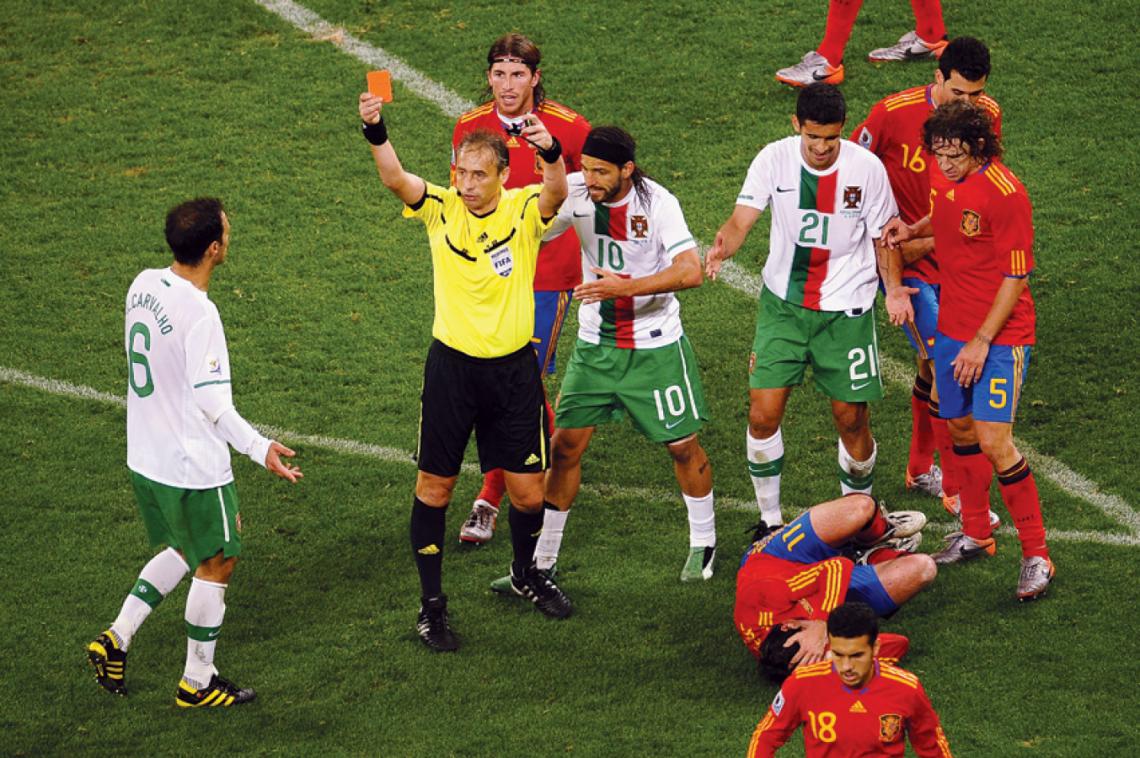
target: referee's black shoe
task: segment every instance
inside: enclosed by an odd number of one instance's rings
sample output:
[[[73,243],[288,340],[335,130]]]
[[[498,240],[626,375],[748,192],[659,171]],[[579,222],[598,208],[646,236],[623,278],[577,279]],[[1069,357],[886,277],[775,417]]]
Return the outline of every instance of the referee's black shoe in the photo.
[[[523,596],[532,601],[541,612],[550,617],[562,619],[571,615],[573,608],[571,601],[555,582],[551,573],[539,569],[532,562],[521,577],[516,576],[513,564],[510,577],[511,589],[515,594]]]
[[[442,594],[437,596],[428,598],[422,598],[420,611],[418,617],[416,627],[419,638],[430,649],[437,652],[452,652],[459,649],[459,640],[449,626],[447,607],[447,596]]]

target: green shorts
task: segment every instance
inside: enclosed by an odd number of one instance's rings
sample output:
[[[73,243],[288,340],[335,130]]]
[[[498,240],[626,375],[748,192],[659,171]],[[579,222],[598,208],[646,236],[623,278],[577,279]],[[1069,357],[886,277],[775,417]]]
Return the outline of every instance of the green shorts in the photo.
[[[700,430],[708,415],[695,355],[687,338],[683,336],[678,342],[659,348],[633,349],[594,345],[578,339],[565,373],[556,410],[556,428],[585,428],[620,419],[627,411],[636,429],[652,441],[665,443],[684,438]]]
[[[203,490],[182,489],[161,484],[132,471],[131,478],[136,498],[152,547],[167,545],[181,551],[193,571],[201,562],[221,551],[226,558],[241,554],[239,503],[234,482],[222,486]]]
[[[846,312],[815,311],[785,301],[765,289],[761,292],[752,353],[750,360],[750,387],[754,389],[781,388],[802,384],[806,366],[811,365],[814,379],[824,394],[834,400],[846,402],[863,402],[882,399],[883,392],[873,307],[858,315],[850,315]]]

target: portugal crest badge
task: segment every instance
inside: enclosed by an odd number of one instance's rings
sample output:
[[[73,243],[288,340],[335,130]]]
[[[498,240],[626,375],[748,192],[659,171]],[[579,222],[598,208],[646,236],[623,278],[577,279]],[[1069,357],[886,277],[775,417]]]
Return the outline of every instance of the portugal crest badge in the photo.
[[[630,228],[636,239],[645,239],[649,230],[649,224],[646,216],[642,215],[635,215],[630,217]]]
[[[980,214],[968,209],[963,209],[960,227],[961,233],[969,237],[974,237],[980,233],[980,223],[981,219]]]
[[[880,731],[879,738],[882,743],[889,743],[897,741],[902,733],[902,725],[903,721],[901,715],[897,714],[884,714],[879,716],[880,726]]]
[[[851,210],[858,209],[861,203],[862,197],[862,187],[858,186],[847,186],[844,189],[843,200],[846,209]]]

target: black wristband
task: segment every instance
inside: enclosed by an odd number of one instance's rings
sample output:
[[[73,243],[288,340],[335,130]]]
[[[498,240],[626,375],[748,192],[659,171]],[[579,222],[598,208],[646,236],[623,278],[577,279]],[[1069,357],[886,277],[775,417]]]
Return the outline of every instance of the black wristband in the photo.
[[[387,129],[382,117],[377,124],[370,124],[362,121],[362,132],[366,140],[374,146],[380,146],[384,144],[388,141]]]
[[[557,138],[552,135],[552,143],[549,149],[544,150],[536,148],[537,153],[545,163],[552,164],[556,162],[562,154],[562,147]]]

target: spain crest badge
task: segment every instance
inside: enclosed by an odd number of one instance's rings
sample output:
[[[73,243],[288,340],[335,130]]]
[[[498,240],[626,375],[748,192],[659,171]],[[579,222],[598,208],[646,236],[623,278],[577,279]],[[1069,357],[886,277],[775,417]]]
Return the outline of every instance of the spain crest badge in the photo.
[[[981,217],[977,212],[967,209],[963,209],[960,227],[961,233],[970,237],[974,237],[980,233],[980,227]]]
[[[881,742],[886,743],[896,742],[900,737],[902,733],[902,727],[903,721],[901,715],[897,714],[883,714],[879,716],[880,726],[880,732],[879,737]]]

